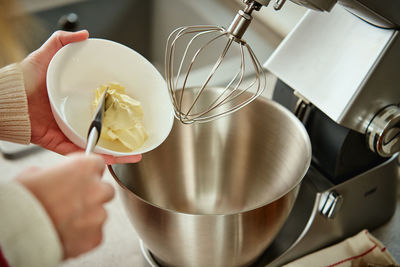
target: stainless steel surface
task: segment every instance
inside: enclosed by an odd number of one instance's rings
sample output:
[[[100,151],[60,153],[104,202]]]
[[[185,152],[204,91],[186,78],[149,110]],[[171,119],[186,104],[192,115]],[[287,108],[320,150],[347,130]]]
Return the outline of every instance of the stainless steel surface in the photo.
[[[400,28],[400,2],[397,0],[387,0],[383,1],[369,0],[339,0],[338,2],[348,10],[357,16],[372,24],[380,27],[389,28]]]
[[[85,154],[88,155],[92,153],[96,145],[100,135],[95,127],[92,127],[88,135],[87,141],[87,145],[85,150]]]
[[[160,267],[158,263],[156,261],[151,253],[145,246],[142,240],[139,240],[140,246],[140,247],[142,254],[146,260],[148,264],[152,267]]]
[[[340,6],[336,6],[330,13],[308,12],[267,61],[264,66],[336,122],[341,125],[364,134],[369,123],[375,114],[384,107],[391,104],[396,104],[400,102],[400,91],[398,87],[400,83],[400,76],[397,72],[400,63],[400,40],[398,31],[378,28],[367,23],[348,12]]]
[[[398,106],[392,105],[388,106],[375,115],[368,127],[366,133],[367,142],[369,146],[372,151],[376,152],[383,157],[389,157],[400,151],[400,109]]]
[[[336,4],[337,0],[291,0],[292,2],[297,4],[314,10],[323,11],[330,11],[335,4]],[[274,7],[275,10],[280,10],[283,6],[286,1],[287,0],[275,0]],[[254,1],[263,5],[267,7],[270,2],[270,0],[254,0]],[[247,3],[251,1],[247,0]],[[243,1],[246,2],[246,0]]]
[[[323,181],[323,177],[316,171],[312,169],[306,176],[304,180],[292,212],[275,241],[266,251],[256,267],[267,265],[268,267],[281,266],[300,257],[341,241],[366,229],[374,233],[373,230],[389,221],[395,212],[398,200],[399,168],[396,155],[385,162],[366,172],[356,176],[345,182],[335,186]],[[341,204],[336,211],[334,217],[327,217],[321,210],[326,201],[325,197],[332,193],[342,197]],[[390,251],[395,255],[399,252],[393,247]]]
[[[169,137],[159,148],[144,155],[142,161],[136,164],[115,165],[109,168],[119,185],[126,211],[137,233],[159,262],[166,266],[241,266],[251,263],[262,253],[274,238],[285,221],[295,200],[300,182],[310,164],[311,150],[308,136],[302,124],[293,114],[278,104],[264,98],[258,98],[250,105],[230,116],[205,124],[186,125],[179,123],[175,124]],[[184,101],[192,101],[196,94],[186,92]],[[217,88],[213,93],[219,95]]]
[[[274,5],[274,9],[278,11],[279,10],[282,8],[286,1],[287,0],[276,0],[275,4]]]
[[[236,38],[241,39],[249,26],[252,19],[251,15],[242,10],[239,10],[230,26],[228,27],[227,32],[231,35]]]
[[[262,93],[266,86],[266,79],[262,67],[250,46],[242,37],[251,21],[251,14],[253,10],[259,10],[261,5],[253,1],[246,1],[246,7],[238,12],[228,29],[216,26],[189,26],[181,27],[172,32],[167,41],[165,56],[165,76],[176,116],[182,123],[207,122],[236,111],[250,103]],[[209,68],[201,79],[191,77],[193,72],[203,57],[211,58],[212,62],[206,64]],[[182,104],[182,98],[176,95],[177,90],[181,90],[183,97],[187,88],[197,88],[196,96],[191,103]],[[210,102],[203,101],[203,95],[216,86],[224,88],[220,95],[215,95],[214,99],[209,98],[210,94],[206,97]],[[232,64],[224,64],[230,57],[236,61],[234,69],[230,68]],[[221,80],[217,76],[229,77],[224,85],[217,83]],[[183,54],[175,54],[175,50],[184,51]],[[247,77],[255,77],[248,82]]]
[[[343,196],[342,196],[335,191],[334,190],[332,191],[328,191],[323,193],[321,197],[320,206],[319,210],[321,214],[329,219],[333,219],[334,217],[340,210],[341,205],[343,201]]]
[[[91,153],[94,149],[100,137],[102,126],[103,119],[105,111],[105,103],[107,95],[108,89],[110,87],[106,87],[98,102],[98,105],[94,113],[93,118],[88,130],[87,143],[86,149],[85,150],[85,154],[87,155]]]
[[[376,26],[384,28],[396,29],[400,29],[400,4],[398,0],[387,0],[383,1],[367,0],[290,0],[294,3],[318,11],[331,11],[337,2],[338,3],[356,16]],[[274,9],[280,10],[284,4],[286,0],[276,0],[275,2]],[[265,1],[256,0],[255,1],[267,6],[269,2],[263,3]]]
[[[300,5],[314,10],[323,11],[330,11],[333,7],[336,4],[337,0],[290,0],[293,2]]]
[[[399,253],[397,241],[399,237],[398,231],[389,231],[390,226],[396,228],[400,209],[397,207],[396,216],[392,218],[400,198],[397,157],[392,157],[386,162],[373,169],[354,177],[345,183],[335,186],[315,169],[311,167],[303,180],[294,206],[285,224],[276,238],[259,259],[251,266],[255,267],[274,266],[281,266],[302,256],[323,248],[332,245],[358,233],[365,229],[369,230],[373,235],[383,241],[387,248],[398,261]],[[161,266],[140,239],[140,249],[150,267],[157,267]],[[335,216],[326,216],[322,207],[326,207],[327,199],[331,199],[330,203],[336,203],[334,209]]]

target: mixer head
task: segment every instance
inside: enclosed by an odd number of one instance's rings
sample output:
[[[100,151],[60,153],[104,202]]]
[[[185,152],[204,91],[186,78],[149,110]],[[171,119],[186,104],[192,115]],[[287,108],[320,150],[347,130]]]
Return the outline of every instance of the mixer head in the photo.
[[[266,78],[261,65],[250,46],[242,37],[250,23],[252,11],[260,9],[262,5],[254,1],[244,1],[246,5],[245,9],[239,11],[228,29],[216,26],[189,26],[181,27],[172,32],[167,41],[165,56],[165,75],[172,103],[174,107],[175,115],[182,123],[207,122],[236,111],[248,104],[260,95],[266,86]],[[207,98],[210,94],[203,93],[209,90],[216,90],[220,93],[214,98]],[[196,95],[193,101],[184,101],[185,93]]]

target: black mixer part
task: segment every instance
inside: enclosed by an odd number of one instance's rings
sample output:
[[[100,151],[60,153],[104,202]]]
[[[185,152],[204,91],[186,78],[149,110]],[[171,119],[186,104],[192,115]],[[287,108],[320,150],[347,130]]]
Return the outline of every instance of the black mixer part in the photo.
[[[383,158],[370,150],[367,146],[364,135],[355,131],[351,130],[336,123],[326,115],[314,106],[311,106],[306,119],[304,123],[309,134],[312,146],[312,165],[328,178],[332,183],[337,184],[341,183],[384,162],[388,158]],[[293,110],[298,99],[293,93],[293,89],[280,80],[277,81],[273,96],[273,99],[289,109]]]

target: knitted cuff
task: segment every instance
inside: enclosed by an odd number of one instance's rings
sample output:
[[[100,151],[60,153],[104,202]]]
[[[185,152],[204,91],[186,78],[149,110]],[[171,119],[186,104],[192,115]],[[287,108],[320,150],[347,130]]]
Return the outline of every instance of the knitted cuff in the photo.
[[[29,115],[27,98],[24,85],[24,81],[22,71],[18,64],[12,64],[0,69],[0,139],[7,141],[24,144],[29,144],[31,136],[31,128]]]

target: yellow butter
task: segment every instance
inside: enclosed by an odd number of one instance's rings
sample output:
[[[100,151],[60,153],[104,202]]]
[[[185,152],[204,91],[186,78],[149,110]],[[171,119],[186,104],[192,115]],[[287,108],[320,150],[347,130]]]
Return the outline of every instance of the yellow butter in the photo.
[[[147,139],[148,136],[143,124],[143,110],[140,102],[125,94],[125,88],[117,83],[111,83],[109,84],[103,85],[96,89],[95,96],[93,103],[93,109],[95,110],[99,103],[100,98],[106,88],[109,87],[105,105],[105,112],[103,120],[102,130],[99,141],[99,145],[105,148],[111,149],[116,151],[125,152],[133,151],[141,147]]]

